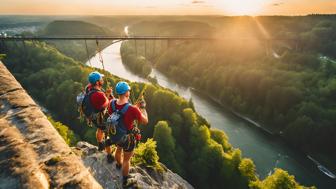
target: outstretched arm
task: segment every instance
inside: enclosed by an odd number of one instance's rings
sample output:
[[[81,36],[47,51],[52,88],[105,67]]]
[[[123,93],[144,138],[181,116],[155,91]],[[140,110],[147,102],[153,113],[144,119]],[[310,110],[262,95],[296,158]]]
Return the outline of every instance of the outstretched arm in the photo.
[[[141,102],[140,102],[136,104],[136,106],[140,111],[141,115],[139,121],[139,123],[144,125],[148,124],[148,116],[145,108],[145,104]]]
[[[148,116],[146,110],[144,108],[140,108],[141,114],[141,122],[140,120],[141,124],[147,125],[145,124],[148,124]]]
[[[108,88],[105,93],[106,96],[109,100],[114,99],[113,93],[113,89],[112,88]]]

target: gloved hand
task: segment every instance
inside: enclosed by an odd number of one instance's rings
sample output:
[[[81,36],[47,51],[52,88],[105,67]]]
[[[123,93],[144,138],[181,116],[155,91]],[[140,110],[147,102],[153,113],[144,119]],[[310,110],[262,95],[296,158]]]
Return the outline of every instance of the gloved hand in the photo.
[[[146,102],[144,100],[140,102],[140,107],[141,109],[145,109],[146,107]]]
[[[113,90],[114,89],[110,88],[108,89],[107,89],[106,93],[105,91],[106,97],[110,100],[111,100],[115,98],[113,95]]]
[[[138,102],[137,101],[136,106],[141,109],[145,109],[146,107],[146,102],[143,100],[142,100]]]
[[[108,88],[105,93],[107,97],[110,97],[111,96],[113,91],[112,88]]]

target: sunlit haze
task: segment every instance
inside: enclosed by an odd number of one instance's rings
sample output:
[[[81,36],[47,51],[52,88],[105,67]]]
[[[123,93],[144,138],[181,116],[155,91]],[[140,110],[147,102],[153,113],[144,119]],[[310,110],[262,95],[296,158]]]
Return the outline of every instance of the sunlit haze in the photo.
[[[7,0],[2,0],[0,7],[0,14],[25,14],[48,15],[176,15],[196,15],[209,14],[232,15],[300,15],[318,13],[325,14],[336,13],[336,0],[238,0],[168,0],[164,1],[142,0],[75,0],[71,1],[65,0]]]

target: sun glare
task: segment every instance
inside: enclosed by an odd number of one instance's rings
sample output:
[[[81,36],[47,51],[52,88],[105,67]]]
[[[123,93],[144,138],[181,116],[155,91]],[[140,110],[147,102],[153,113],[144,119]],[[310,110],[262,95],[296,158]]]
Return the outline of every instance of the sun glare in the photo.
[[[262,9],[266,1],[267,0],[219,0],[215,2],[215,6],[220,9],[221,9],[227,13],[229,14],[238,15],[255,15],[259,13]]]

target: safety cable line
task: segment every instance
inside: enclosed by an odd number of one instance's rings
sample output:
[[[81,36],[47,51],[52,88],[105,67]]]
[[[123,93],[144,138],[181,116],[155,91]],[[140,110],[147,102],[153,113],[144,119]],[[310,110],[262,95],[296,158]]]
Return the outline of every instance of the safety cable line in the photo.
[[[90,59],[88,48],[86,39],[85,41],[86,51],[87,56],[90,66],[91,68],[92,66]]]

